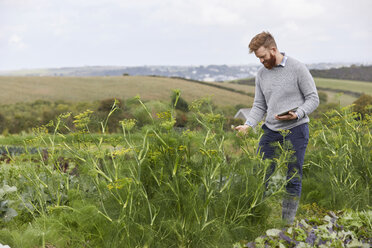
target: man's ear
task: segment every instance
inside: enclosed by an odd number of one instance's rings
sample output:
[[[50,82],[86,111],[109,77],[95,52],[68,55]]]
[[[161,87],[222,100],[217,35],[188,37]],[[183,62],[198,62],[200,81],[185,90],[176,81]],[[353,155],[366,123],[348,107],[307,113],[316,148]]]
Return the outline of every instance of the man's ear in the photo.
[[[277,52],[277,48],[275,47],[271,47],[269,50],[272,55],[275,55]]]

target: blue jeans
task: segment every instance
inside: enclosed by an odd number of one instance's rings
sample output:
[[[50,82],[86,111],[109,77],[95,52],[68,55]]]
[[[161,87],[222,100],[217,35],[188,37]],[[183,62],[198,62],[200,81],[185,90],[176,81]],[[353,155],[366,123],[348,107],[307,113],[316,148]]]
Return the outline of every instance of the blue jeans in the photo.
[[[294,156],[288,164],[287,175],[287,181],[286,190],[289,195],[296,196],[300,197],[301,193],[302,183],[302,170],[306,148],[308,143],[309,137],[309,130],[308,125],[309,124],[305,123],[288,130],[290,133],[283,137],[283,135],[279,132],[271,130],[264,124],[262,127],[264,133],[260,140],[259,144],[259,148],[258,152],[263,153],[263,159],[272,159],[277,155],[275,143],[279,142],[282,146],[284,141],[284,140],[289,141],[291,145],[290,149],[294,151]],[[274,162],[273,162],[267,173],[266,178],[268,180],[274,171],[276,166]],[[267,188],[267,181],[266,185]]]

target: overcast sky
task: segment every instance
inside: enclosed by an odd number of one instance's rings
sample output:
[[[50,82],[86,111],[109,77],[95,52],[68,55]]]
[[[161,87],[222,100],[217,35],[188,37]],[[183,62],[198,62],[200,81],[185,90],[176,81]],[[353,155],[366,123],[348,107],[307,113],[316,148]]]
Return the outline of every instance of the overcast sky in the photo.
[[[271,32],[277,41],[279,50],[306,63],[327,62],[372,63],[372,0],[0,0],[0,70],[96,65],[115,65],[124,66],[147,65],[171,65],[246,64],[259,63],[254,55],[248,53],[247,46],[253,36],[263,30]]]

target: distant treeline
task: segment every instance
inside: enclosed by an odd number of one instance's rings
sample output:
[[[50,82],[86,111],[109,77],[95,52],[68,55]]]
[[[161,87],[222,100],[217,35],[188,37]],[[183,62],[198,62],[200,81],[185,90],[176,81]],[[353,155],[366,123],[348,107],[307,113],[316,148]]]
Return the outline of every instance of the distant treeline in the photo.
[[[372,66],[357,66],[353,65],[349,67],[333,68],[325,70],[319,70],[315,69],[311,70],[310,71],[313,77],[330,78],[337,79],[352,80],[363,81],[372,82]]]

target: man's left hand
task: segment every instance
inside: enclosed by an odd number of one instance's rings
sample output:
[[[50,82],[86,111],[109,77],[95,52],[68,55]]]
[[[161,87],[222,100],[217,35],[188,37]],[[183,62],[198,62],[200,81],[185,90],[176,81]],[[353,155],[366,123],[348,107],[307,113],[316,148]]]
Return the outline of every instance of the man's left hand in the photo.
[[[275,119],[278,120],[284,121],[287,120],[296,120],[297,118],[297,116],[295,112],[290,111],[287,115],[280,116],[276,115],[275,114]]]

